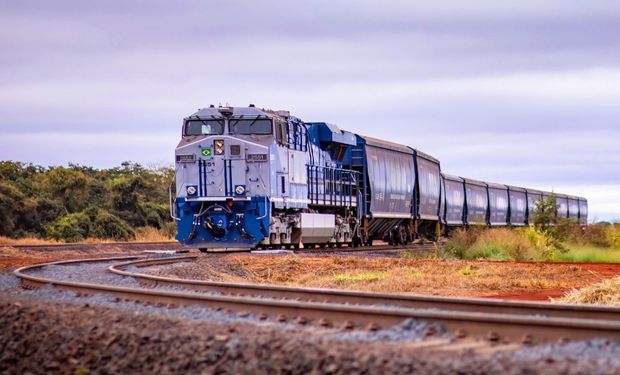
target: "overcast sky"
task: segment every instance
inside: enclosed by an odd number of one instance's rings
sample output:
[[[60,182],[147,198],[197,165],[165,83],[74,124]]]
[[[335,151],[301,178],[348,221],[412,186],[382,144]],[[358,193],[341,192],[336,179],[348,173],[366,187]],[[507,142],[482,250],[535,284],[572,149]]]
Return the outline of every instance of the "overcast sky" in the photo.
[[[620,219],[620,3],[613,1],[328,1],[80,1],[0,1],[0,158],[52,165],[75,163],[109,168],[127,159],[149,165],[172,163],[182,118],[209,104],[249,105],[287,110],[306,121],[328,121],[348,130],[398,142],[420,149],[441,159],[443,171],[462,176],[586,196],[591,202],[591,218]]]

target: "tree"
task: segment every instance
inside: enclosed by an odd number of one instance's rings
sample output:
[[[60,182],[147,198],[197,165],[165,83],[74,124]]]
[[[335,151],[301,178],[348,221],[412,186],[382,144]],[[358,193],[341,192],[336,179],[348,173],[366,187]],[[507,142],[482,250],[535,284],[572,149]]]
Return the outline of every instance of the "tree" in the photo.
[[[556,215],[558,208],[556,198],[553,193],[548,199],[543,199],[536,204],[534,211],[534,225],[543,229],[547,229],[556,222]]]
[[[93,223],[91,233],[92,236],[103,239],[110,238],[120,241],[123,240],[128,240],[136,235],[129,225],[118,217],[104,210],[100,210],[97,215]]]
[[[89,217],[83,213],[73,213],[63,216],[51,224],[48,228],[48,232],[51,238],[58,240],[63,240],[67,242],[78,242],[84,240],[89,236],[91,228],[91,222]]]
[[[70,164],[66,167],[44,167],[9,161],[0,161],[0,235],[17,238],[26,235],[69,241],[78,241],[90,236],[122,240],[131,238],[134,234],[134,227],[149,226],[168,232],[173,231],[174,224],[168,216],[168,187],[174,178],[174,169],[166,167],[152,168],[144,168],[140,164],[125,162],[121,167],[102,169]]]
[[[71,213],[80,211],[87,207],[89,189],[88,188],[90,181],[82,171],[63,167],[52,168],[47,174],[48,184],[49,191],[63,202],[67,213]]]

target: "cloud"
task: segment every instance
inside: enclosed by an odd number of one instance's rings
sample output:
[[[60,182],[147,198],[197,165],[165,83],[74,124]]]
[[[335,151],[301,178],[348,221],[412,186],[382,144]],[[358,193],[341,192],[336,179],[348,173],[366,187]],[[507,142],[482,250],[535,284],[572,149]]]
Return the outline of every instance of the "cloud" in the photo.
[[[445,171],[470,177],[548,189],[557,186],[620,186],[619,152],[614,143],[619,138],[620,56],[616,38],[620,10],[615,1],[577,2],[553,1],[500,2],[496,1],[318,1],[306,2],[266,1],[255,4],[239,1],[115,1],[88,3],[76,0],[51,1],[28,1],[4,3],[0,22],[0,158],[34,161],[43,164],[80,163],[106,167],[128,159],[144,162],[171,161],[172,150],[178,139],[181,119],[201,107],[222,102],[285,109],[307,121],[329,121],[351,131],[405,143],[431,153],[441,160]],[[591,189],[614,207],[612,196]]]

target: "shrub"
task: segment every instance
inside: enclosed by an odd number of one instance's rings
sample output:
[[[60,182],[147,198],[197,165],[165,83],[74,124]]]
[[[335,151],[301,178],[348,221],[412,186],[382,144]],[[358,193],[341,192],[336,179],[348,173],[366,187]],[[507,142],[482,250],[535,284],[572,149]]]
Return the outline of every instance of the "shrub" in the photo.
[[[72,213],[58,219],[48,226],[47,233],[48,231],[50,237],[56,240],[68,242],[78,242],[83,240],[89,236],[90,232],[91,222],[88,216],[83,213]]]
[[[444,256],[452,256],[462,259],[481,259],[518,261],[551,260],[567,250],[563,244],[552,236],[549,231],[533,227],[527,227],[518,229],[500,228],[466,230],[462,229],[456,230],[444,247]]]
[[[104,239],[111,238],[118,241],[127,240],[134,237],[135,234],[131,227],[125,222],[116,216],[104,210],[100,210],[97,214],[92,227],[91,235],[97,238]]]
[[[540,228],[532,227],[528,227],[520,230],[520,233],[522,233],[535,250],[537,254],[539,259],[546,260],[546,261],[551,260],[554,258],[557,248],[555,245],[555,241],[549,233],[545,230]]]
[[[465,253],[467,259],[476,259],[480,258],[496,260],[512,260],[516,261],[531,260],[537,257],[531,242],[517,231],[515,231],[505,228],[499,229],[492,229],[484,231],[478,235],[476,241]]]
[[[465,257],[466,252],[476,241],[481,231],[476,228],[471,228],[468,230],[463,228],[459,228],[452,232],[448,240],[443,248],[443,252],[447,255],[451,255],[461,259]]]
[[[604,248],[613,248],[620,249],[620,224],[600,223],[594,223],[596,224],[591,224],[584,228],[577,226],[573,226],[568,236],[568,241],[580,245],[591,245]]]

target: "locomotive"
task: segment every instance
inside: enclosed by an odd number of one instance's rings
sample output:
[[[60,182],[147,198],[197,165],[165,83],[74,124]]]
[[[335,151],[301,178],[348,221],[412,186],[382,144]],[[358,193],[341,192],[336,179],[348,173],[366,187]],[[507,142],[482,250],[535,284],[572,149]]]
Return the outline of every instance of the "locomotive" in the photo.
[[[203,250],[236,248],[241,249],[268,248],[332,247],[372,245],[374,240],[383,240],[395,245],[404,244],[421,239],[435,240],[455,227],[471,225],[500,226],[522,226],[532,223],[536,202],[554,195],[558,203],[557,216],[577,219],[584,226],[587,221],[587,199],[473,180],[442,173],[439,160],[414,148],[342,130],[336,125],[324,122],[305,122],[286,111],[260,109],[253,105],[246,107],[210,106],[196,112],[183,120],[181,139],[175,150],[176,192],[173,199],[171,190],[171,213],[177,224],[177,240],[183,245]]]

